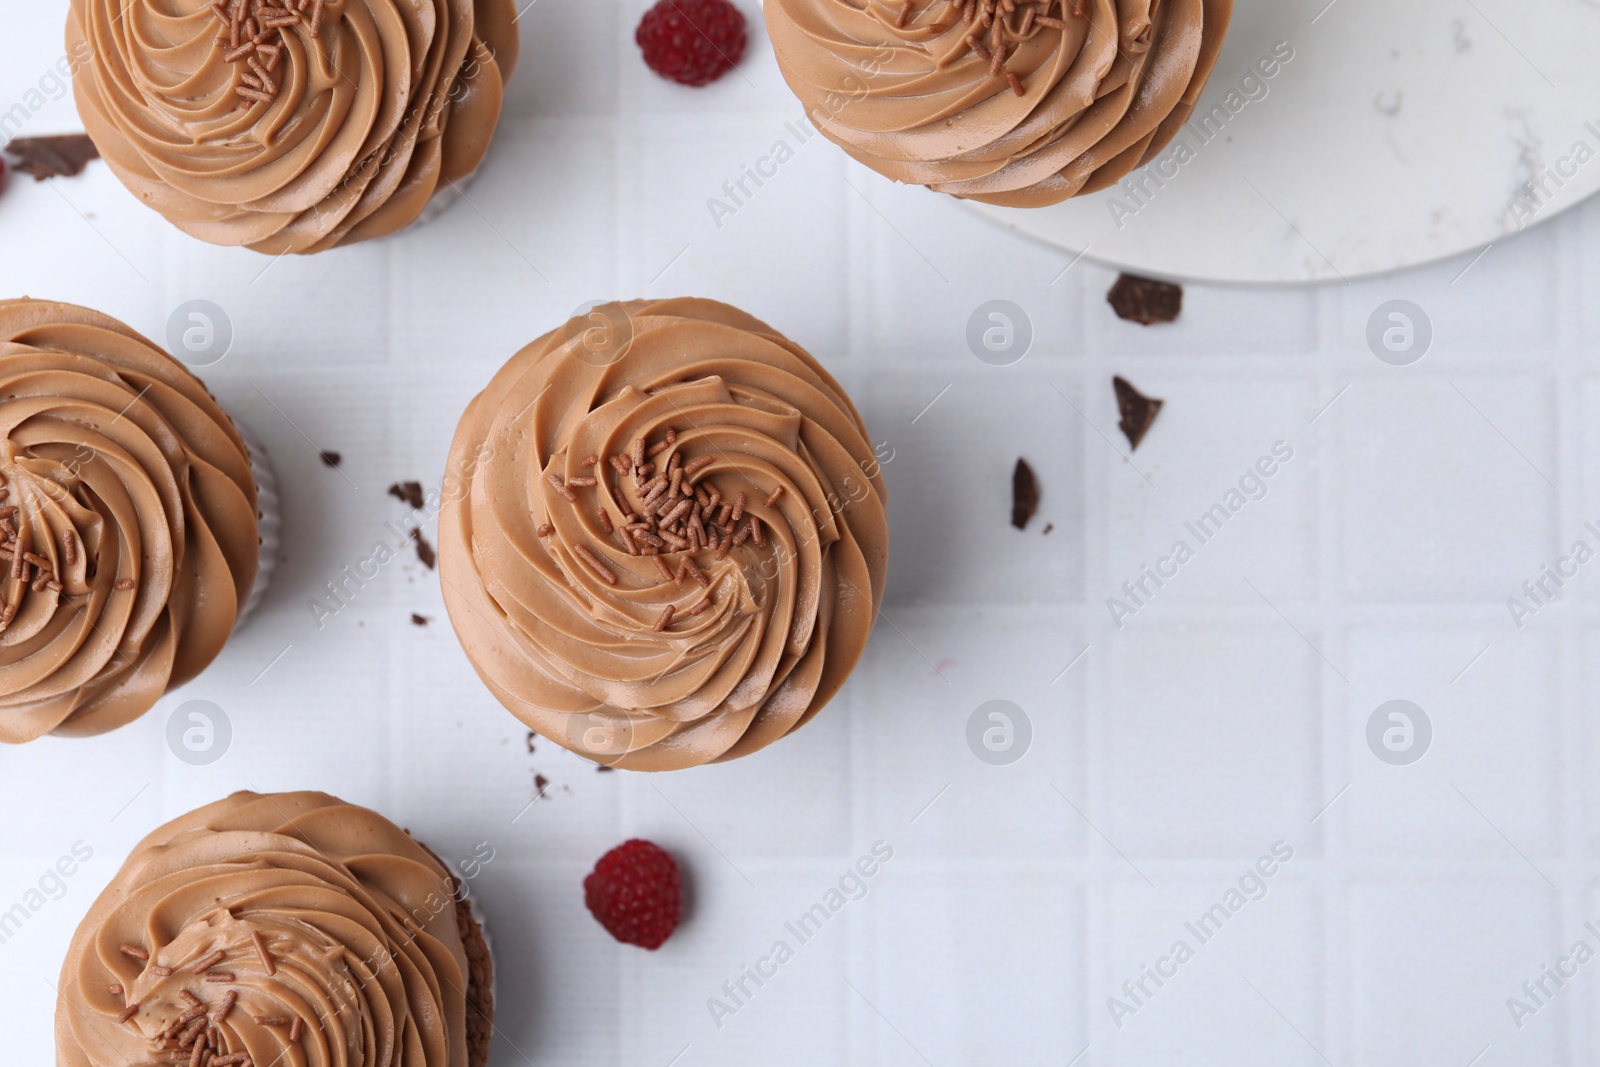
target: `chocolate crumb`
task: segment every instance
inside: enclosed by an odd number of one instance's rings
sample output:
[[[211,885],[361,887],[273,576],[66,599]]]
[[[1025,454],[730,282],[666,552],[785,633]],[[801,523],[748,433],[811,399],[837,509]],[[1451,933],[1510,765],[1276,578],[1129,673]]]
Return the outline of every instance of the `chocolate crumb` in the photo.
[[[436,567],[436,551],[423,534],[419,528],[413,528],[411,534],[412,539],[415,543],[417,557],[430,571]]]
[[[336,451],[327,450],[319,451],[319,456],[323,464],[330,468],[338,468],[342,463],[342,454]]]
[[[1014,468],[1012,485],[1013,497],[1011,523],[1019,530],[1023,530],[1037,511],[1040,495],[1036,477],[1030,466],[1019,457]]]
[[[1047,523],[1042,532],[1043,535],[1048,535],[1054,530],[1054,523]]]
[[[1157,417],[1165,401],[1146,397],[1122,377],[1115,376],[1113,382],[1121,418],[1119,426],[1129,441],[1131,450],[1136,450]]]
[[[431,620],[429,617],[416,613],[411,613],[411,620],[414,625],[420,627],[427,626]]]
[[[5,147],[5,153],[13,158],[16,170],[32,175],[38,182],[56,176],[75,176],[81,173],[89,161],[99,158],[99,154],[93,142],[84,133],[52,136],[17,138],[10,141]]]
[[[609,773],[615,769],[610,766],[602,764],[596,764],[596,771],[600,773]]]
[[[538,735],[533,731],[528,731],[526,741],[527,750],[529,754],[535,754],[535,743]]]
[[[1107,295],[1107,300],[1120,318],[1146,326],[1173,322],[1181,315],[1183,292],[1180,286],[1152,279],[1122,273]]]
[[[534,779],[537,798],[541,799],[545,797],[548,791],[549,781],[544,775],[535,772]]]
[[[424,504],[424,496],[421,484],[415,481],[392,484],[387,491],[387,493],[414,509],[420,509]]]

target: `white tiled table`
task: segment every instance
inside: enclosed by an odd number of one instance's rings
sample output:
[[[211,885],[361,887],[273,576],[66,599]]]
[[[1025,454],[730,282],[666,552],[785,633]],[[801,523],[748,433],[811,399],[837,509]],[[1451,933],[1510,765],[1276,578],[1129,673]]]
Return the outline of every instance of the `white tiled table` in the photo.
[[[0,911],[78,840],[95,850],[84,870],[0,947],[7,1062],[50,1063],[54,980],[72,928],[136,839],[160,821],[236,788],[323,788],[386,812],[450,857],[488,840],[497,856],[478,882],[502,966],[499,1065],[914,1064],[1084,1064],[1460,1064],[1593,1063],[1600,962],[1587,966],[1518,1030],[1507,1002],[1600,918],[1600,792],[1591,786],[1600,625],[1592,569],[1519,632],[1504,603],[1600,514],[1600,302],[1600,209],[1586,208],[1488,253],[1394,278],[1308,291],[1190,287],[1180,324],[1147,330],[1115,320],[1102,300],[1114,273],[1007,236],[953,202],[881,181],[817,138],[718,230],[704,203],[797,117],[759,31],[740,73],[701,93],[661,84],[638,63],[630,34],[640,6],[541,0],[528,11],[525,58],[495,150],[465,203],[416,233],[307,260],[270,260],[190,242],[137,206],[103,167],[51,187],[14,179],[0,201],[0,292],[84,302],[161,338],[169,311],[191,297],[217,301],[237,327],[236,350],[204,377],[268,445],[284,489],[284,556],[266,606],[202,678],[115,736],[0,751]],[[860,670],[832,709],[790,740],[743,762],[662,777],[601,773],[526,733],[478,684],[446,624],[435,576],[407,558],[319,632],[307,600],[406,512],[384,489],[402,478],[437,485],[456,415],[505,357],[590,298],[686,293],[741,304],[811,348],[851,388],[876,438],[888,444],[894,551],[885,613]],[[579,881],[598,854],[630,834],[653,837],[685,859],[693,887],[690,920],[656,955],[615,946],[584,913]],[[1104,605],[1281,439],[1294,459],[1120,631]],[[895,858],[719,1030],[706,1006],[880,839]],[[1106,1006],[1201,915],[1280,839],[1294,858],[1119,1029]],[[0,102],[19,99],[60,52],[58,9],[16,12],[0,44]],[[1396,296],[1421,303],[1438,329],[1433,354],[1409,369],[1381,365],[1363,340],[1369,314]],[[964,345],[967,315],[995,296],[1022,304],[1037,330],[1032,353],[1008,369],[985,366]],[[234,748],[213,767],[186,767],[165,746],[166,715],[190,698],[215,700],[233,720]],[[1032,718],[1032,750],[1009,768],[980,763],[964,741],[968,715],[990,699],[1014,700]],[[1366,748],[1368,714],[1394,697],[1423,705],[1436,734],[1421,763],[1388,767]],[[1117,372],[1169,403],[1131,465],[1123,458],[1109,380]],[[1028,533],[1008,528],[1010,468],[1020,454],[1040,472],[1044,503]],[[68,100],[33,117],[28,133],[75,128]],[[344,453],[338,472],[318,462],[319,447]],[[550,794],[529,808],[537,772]]]

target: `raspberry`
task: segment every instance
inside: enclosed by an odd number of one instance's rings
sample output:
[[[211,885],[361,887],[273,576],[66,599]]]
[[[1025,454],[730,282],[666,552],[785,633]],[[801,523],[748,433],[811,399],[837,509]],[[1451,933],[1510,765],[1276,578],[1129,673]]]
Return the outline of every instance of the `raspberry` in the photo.
[[[740,61],[747,44],[746,21],[741,12],[727,0],[661,0],[643,16],[635,36],[648,66],[660,75],[685,85],[704,86],[722,77]]]
[[[599,923],[619,941],[640,946],[652,951],[660,947],[678,926],[682,912],[681,880],[678,865],[671,855],[653,843],[642,839],[631,839],[604,855],[584,881],[586,904]]]

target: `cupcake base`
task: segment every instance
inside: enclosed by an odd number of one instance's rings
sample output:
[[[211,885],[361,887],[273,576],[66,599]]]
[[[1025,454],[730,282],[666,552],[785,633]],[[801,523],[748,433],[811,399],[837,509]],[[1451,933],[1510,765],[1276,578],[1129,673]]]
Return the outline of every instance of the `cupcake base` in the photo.
[[[488,1067],[493,1035],[496,994],[492,947],[485,919],[479,911],[468,887],[439,855],[427,845],[419,841],[422,846],[449,875],[451,880],[458,927],[467,959],[466,1030],[468,1053],[467,1067]]]
[[[466,1033],[468,1050],[468,1067],[488,1067],[494,1029],[495,992],[493,959],[487,931],[470,897],[464,899],[457,880],[456,916],[468,962]]]

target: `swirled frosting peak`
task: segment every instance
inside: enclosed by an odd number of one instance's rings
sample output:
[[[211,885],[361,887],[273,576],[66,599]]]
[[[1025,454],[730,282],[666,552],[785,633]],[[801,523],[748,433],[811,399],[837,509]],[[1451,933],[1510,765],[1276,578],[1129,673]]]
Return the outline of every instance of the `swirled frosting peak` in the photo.
[[[140,717],[170,688],[194,677],[215,658],[230,634],[256,579],[260,547],[256,491],[246,448],[230,420],[194,375],[125,325],[87,309],[41,301],[0,301],[0,742],[21,743],[51,732],[79,736],[105,732]]]
[[[862,421],[840,387],[809,354],[755,318],[713,301],[681,299],[603,305],[519,351],[470,405],[455,435],[440,530],[441,571],[447,606],[470,660],[501,702],[536,731],[599,762],[639,770],[675,769],[749,754],[801,726],[836,694],[862,653],[882,598],[888,546],[883,481]]]
[[[61,974],[56,1021],[58,1067],[219,1064],[257,1067],[469,1067],[467,1028],[469,969],[456,906],[456,883],[433,855],[383,816],[321,793],[237,794],[166,824],[141,842],[77,929]]]
[[[768,0],[765,14],[781,70],[818,128],[858,160],[899,182],[924,185],[965,198],[1018,207],[1042,206],[1109,186],[1151,158],[1171,141],[1191,113],[1219,55],[1233,0]]]
[[[270,253],[309,253],[394,233],[414,221],[437,192],[454,191],[481,163],[496,127],[519,45],[512,0],[71,0],[66,45],[81,67],[73,83],[81,118],[102,155],[128,188],[184,231],[202,240]]]

